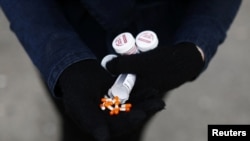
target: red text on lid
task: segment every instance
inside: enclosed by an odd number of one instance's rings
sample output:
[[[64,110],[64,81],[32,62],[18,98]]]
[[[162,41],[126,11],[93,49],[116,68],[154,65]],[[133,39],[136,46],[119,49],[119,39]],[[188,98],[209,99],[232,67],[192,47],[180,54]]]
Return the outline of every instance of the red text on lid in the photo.
[[[121,46],[127,43],[127,39],[126,34],[124,34],[122,35],[115,40],[115,44],[118,46]]]
[[[153,34],[147,33],[148,32],[144,33],[140,36],[139,36],[138,40],[139,40],[146,43],[151,43],[154,39],[154,38]]]

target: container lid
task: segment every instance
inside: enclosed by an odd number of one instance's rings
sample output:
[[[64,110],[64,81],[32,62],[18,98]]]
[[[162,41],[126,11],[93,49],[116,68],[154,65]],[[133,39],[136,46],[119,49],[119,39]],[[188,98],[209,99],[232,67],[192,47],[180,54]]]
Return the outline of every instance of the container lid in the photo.
[[[107,62],[108,62],[117,57],[118,56],[114,54],[111,54],[107,55],[103,58],[101,62],[101,66],[107,70],[106,66]]]
[[[124,54],[128,52],[129,50],[135,46],[135,40],[132,34],[128,32],[125,32],[120,34],[113,40],[112,45],[116,52],[120,54]]]
[[[136,44],[138,48],[141,52],[145,52],[153,49],[157,47],[158,45],[158,41],[159,43],[157,35],[152,31],[148,30],[145,31],[143,31],[139,33],[136,37]]]

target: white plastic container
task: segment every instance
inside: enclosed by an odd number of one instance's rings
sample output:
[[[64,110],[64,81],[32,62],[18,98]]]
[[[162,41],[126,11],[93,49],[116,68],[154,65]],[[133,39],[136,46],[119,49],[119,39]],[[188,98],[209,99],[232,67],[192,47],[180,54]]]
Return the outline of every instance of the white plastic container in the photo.
[[[112,45],[116,52],[122,55],[127,55],[139,53],[139,51],[144,52],[151,50],[157,47],[158,43],[158,39],[155,33],[152,31],[147,30],[142,32],[137,35],[136,39],[135,40],[132,34],[127,32],[119,34],[113,41]],[[116,96],[120,97],[121,103],[122,104],[124,104],[129,98],[129,96],[135,83],[136,78],[136,74],[120,74],[110,89],[109,88],[108,94],[112,99]],[[116,57],[116,55],[108,55],[103,58],[102,63],[101,63],[104,68],[106,68],[106,63]]]
[[[112,45],[115,51],[119,54],[123,55],[127,55],[139,53],[139,52],[135,44],[135,39],[131,33],[127,32],[119,34],[114,40],[113,39]]]
[[[135,84],[136,76],[132,74],[120,74],[111,88],[109,89],[108,94],[111,98],[115,98],[113,97],[118,96],[121,102],[121,104],[124,104],[129,98],[129,96],[134,85]]]
[[[136,37],[136,45],[141,52],[145,52],[156,48],[157,47],[159,42],[158,39],[157,35],[152,31],[150,30],[145,30],[147,31],[143,31],[139,33]]]

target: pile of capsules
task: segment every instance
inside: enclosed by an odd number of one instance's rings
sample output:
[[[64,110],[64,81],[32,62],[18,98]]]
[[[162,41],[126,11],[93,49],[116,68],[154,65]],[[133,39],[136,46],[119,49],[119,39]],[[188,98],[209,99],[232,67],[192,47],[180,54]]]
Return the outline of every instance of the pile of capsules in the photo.
[[[106,109],[110,110],[109,114],[112,116],[113,115],[118,115],[120,111],[129,112],[132,106],[133,105],[129,103],[123,104],[122,104],[118,96],[116,96],[112,99],[113,98],[108,98],[106,95],[105,97],[101,99],[102,104],[100,104],[100,108],[103,110],[107,110]]]

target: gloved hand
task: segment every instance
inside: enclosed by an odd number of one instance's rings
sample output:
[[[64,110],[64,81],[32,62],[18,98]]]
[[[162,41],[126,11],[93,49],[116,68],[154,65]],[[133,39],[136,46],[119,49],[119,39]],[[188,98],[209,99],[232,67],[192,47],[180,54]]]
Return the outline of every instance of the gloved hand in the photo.
[[[99,106],[100,100],[107,92],[110,87],[111,87],[115,80],[110,74],[99,65],[97,61],[93,60],[85,60],[72,65],[63,72],[59,79],[58,84],[59,89],[61,89],[62,97],[63,102],[67,113],[81,128],[84,132],[88,132],[90,134],[98,141],[108,141],[111,136],[119,136],[131,132],[139,126],[143,124],[146,119],[150,116],[165,107],[164,102],[159,99],[143,100],[136,102],[133,106],[131,112],[127,113],[120,113],[119,115],[111,117],[108,113],[100,110]],[[137,94],[137,91],[133,92]]]
[[[188,81],[194,80],[199,74],[203,70],[204,62],[200,53],[195,45],[191,43],[181,43],[171,47],[159,47],[153,50],[143,53],[126,56],[120,56],[111,60],[111,61],[106,64],[107,69],[111,72],[115,74],[126,73],[134,73],[141,82],[146,82],[148,86],[145,85],[144,87],[152,87],[162,92],[165,92],[174,88],[175,88]]]
[[[107,123],[99,109],[98,105],[100,104],[100,100],[107,91],[109,87],[113,82],[113,78],[94,60],[85,60],[74,64],[69,67],[63,72],[58,81],[58,86],[61,90],[62,96],[62,100],[65,107],[66,112],[76,123],[83,131],[87,132],[95,137],[97,141],[104,141],[108,140],[109,136],[109,131]]]

